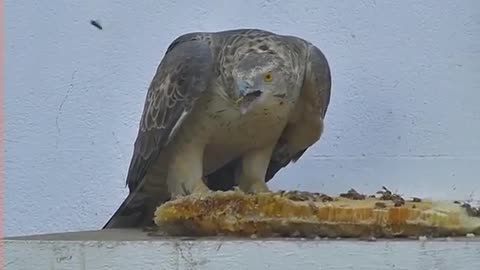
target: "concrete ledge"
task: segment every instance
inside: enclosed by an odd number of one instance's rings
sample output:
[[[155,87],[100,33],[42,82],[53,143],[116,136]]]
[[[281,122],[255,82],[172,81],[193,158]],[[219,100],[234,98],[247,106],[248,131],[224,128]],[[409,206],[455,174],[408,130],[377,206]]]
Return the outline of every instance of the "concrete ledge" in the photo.
[[[11,270],[22,269],[60,269],[64,270],[105,269],[220,269],[303,269],[389,269],[428,270],[433,269],[464,270],[480,269],[480,238],[464,238],[425,240],[378,240],[373,242],[354,240],[316,240],[282,239],[184,238],[149,237],[146,233],[135,230],[105,230],[16,237],[3,239],[5,251],[5,269]]]

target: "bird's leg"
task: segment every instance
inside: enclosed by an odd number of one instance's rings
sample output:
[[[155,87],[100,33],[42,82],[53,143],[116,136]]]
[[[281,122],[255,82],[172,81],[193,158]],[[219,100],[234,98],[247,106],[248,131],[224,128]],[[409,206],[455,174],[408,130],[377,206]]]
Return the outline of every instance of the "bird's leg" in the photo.
[[[189,142],[183,142],[180,139],[173,149],[170,160],[169,165],[167,181],[168,188],[172,198],[183,196],[195,193],[205,193],[210,191],[204,182],[202,177],[203,175],[203,147],[202,145]]]
[[[236,180],[239,188],[243,191],[249,193],[270,192],[265,181],[266,170],[267,171],[274,145],[263,148],[253,150],[245,154],[242,159],[242,165],[240,173]]]

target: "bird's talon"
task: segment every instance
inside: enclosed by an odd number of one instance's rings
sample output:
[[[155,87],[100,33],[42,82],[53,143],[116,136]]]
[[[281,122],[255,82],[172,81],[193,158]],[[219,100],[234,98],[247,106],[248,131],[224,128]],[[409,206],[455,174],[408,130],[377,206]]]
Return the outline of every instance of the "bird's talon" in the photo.
[[[257,182],[252,183],[249,185],[240,185],[240,189],[244,191],[245,193],[252,194],[265,193],[270,192],[269,188],[268,187],[264,181],[259,181]]]

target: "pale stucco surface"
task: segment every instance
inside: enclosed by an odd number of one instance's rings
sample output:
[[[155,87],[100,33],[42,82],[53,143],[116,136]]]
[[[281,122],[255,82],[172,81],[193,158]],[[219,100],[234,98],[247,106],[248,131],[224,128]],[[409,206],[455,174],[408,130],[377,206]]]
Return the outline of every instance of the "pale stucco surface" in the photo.
[[[474,0],[458,1],[383,1],[379,0],[293,1],[256,0],[242,1],[93,1],[24,1],[6,0],[5,5],[5,137],[4,234],[11,235],[93,229],[101,227],[127,195],[124,183],[147,87],[169,43],[180,34],[192,31],[212,31],[236,28],[259,28],[302,37],[316,44],[324,51],[331,65],[333,79],[332,100],[327,116],[325,136],[296,164],[283,171],[269,184],[273,188],[308,189],[336,193],[353,187],[362,192],[374,192],[383,185],[408,195],[463,199],[480,197],[480,2]],[[92,19],[98,19],[104,28],[100,31],[88,23]]]
[[[173,238],[149,237],[139,231],[119,230],[102,230],[102,231],[66,233],[50,235],[38,235],[5,240],[4,264],[6,269],[11,270],[38,269],[87,270],[128,269],[166,269],[190,270],[235,269],[255,270],[260,269],[300,269],[304,270],[333,269],[377,270],[393,269],[398,270],[465,270],[480,269],[480,238],[470,238],[406,240],[384,240],[368,241],[320,239],[259,239],[211,238]]]

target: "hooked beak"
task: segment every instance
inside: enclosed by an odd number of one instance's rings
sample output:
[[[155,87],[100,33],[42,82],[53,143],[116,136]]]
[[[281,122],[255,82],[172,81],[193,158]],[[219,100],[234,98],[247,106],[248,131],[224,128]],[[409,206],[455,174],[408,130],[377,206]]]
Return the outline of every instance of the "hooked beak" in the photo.
[[[257,98],[261,96],[262,92],[261,90],[255,89],[252,86],[254,85],[250,82],[241,80],[237,85],[238,89],[239,97],[236,103],[240,105],[240,111],[243,115],[251,109],[254,102]]]
[[[242,80],[238,82],[237,85],[239,96],[239,97],[243,97],[247,95],[252,89],[253,87],[253,83],[249,81],[243,80]]]

